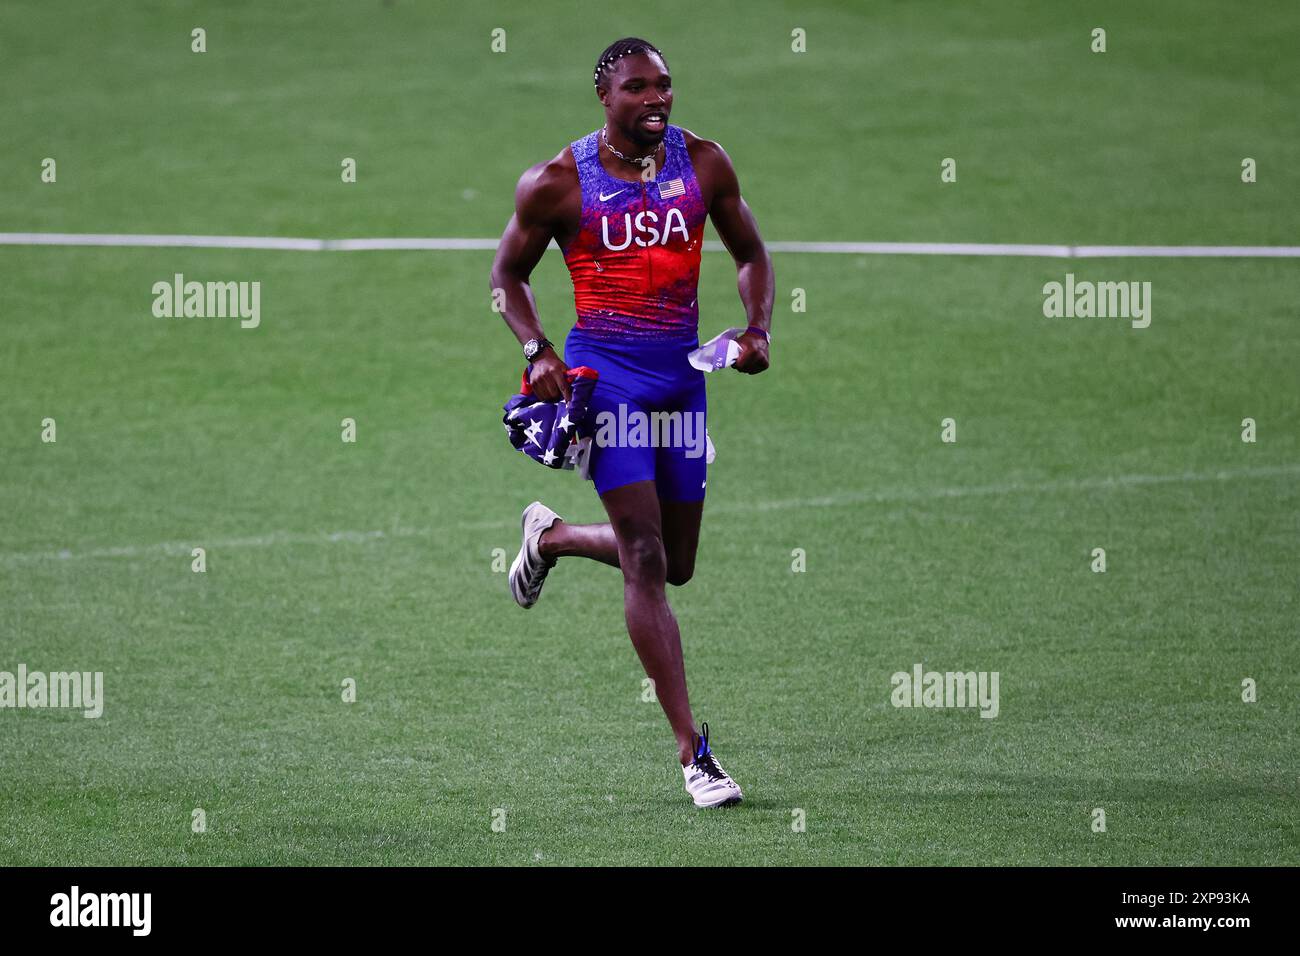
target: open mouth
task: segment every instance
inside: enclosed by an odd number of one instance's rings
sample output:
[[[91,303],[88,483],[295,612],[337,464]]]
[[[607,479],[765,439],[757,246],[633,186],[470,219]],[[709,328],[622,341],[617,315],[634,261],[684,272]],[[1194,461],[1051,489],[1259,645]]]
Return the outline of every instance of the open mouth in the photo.
[[[639,121],[642,126],[649,131],[654,132],[661,132],[665,128],[667,119],[666,114],[660,111],[652,111],[642,116]]]

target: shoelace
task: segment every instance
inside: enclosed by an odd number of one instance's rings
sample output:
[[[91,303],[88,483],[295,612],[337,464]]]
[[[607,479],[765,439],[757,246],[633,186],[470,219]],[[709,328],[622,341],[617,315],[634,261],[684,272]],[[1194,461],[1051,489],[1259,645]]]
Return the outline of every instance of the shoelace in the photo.
[[[709,753],[696,758],[693,765],[698,769],[705,773],[709,778],[716,781],[721,780],[729,780],[728,776],[718,765],[712,753]]]
[[[708,725],[705,721],[701,726],[701,733],[697,738],[696,750],[692,765],[702,771],[713,780],[729,780],[728,776],[718,765],[709,745],[708,738]]]

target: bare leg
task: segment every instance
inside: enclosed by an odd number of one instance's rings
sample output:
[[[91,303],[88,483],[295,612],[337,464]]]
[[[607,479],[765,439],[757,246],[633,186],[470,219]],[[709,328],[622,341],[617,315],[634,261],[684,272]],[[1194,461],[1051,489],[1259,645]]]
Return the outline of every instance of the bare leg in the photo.
[[[571,556],[587,557],[618,568],[619,564],[617,541],[612,526],[608,523],[573,525],[561,520],[557,522],[540,537],[538,544],[539,551],[546,560],[554,560],[560,557]]]
[[[679,587],[692,578],[702,515],[703,502],[676,502],[660,501],[662,534],[667,560],[667,583]],[[616,567],[620,567],[616,535],[610,523],[575,525],[560,520],[543,533],[539,541],[539,549],[543,557],[549,560],[570,556],[586,557]]]
[[[653,481],[642,481],[611,490],[602,496],[616,541],[618,563],[624,574],[625,619],[631,640],[647,674],[654,683],[656,695],[668,719],[678,744],[680,761],[686,765],[693,757],[695,726],[689,705],[679,628],[666,598],[667,560],[662,534],[660,504]]]
[[[661,501],[661,521],[667,560],[667,583],[676,586],[683,586],[692,578],[698,544],[704,501]]]

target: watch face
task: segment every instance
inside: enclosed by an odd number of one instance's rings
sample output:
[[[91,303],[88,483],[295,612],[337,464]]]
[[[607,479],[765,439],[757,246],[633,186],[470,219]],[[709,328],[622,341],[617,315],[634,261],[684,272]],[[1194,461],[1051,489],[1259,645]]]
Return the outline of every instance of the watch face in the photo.
[[[526,358],[531,361],[531,359],[535,356],[539,349],[538,341],[534,340],[530,340],[524,347],[524,353]]]

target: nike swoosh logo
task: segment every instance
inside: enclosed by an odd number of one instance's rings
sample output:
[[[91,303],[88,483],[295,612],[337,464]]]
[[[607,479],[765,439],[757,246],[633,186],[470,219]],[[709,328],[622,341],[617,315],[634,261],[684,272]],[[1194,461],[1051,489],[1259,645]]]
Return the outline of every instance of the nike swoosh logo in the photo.
[[[618,195],[627,190],[626,186],[625,188],[607,195],[602,192],[599,195],[599,201],[604,202]]]

